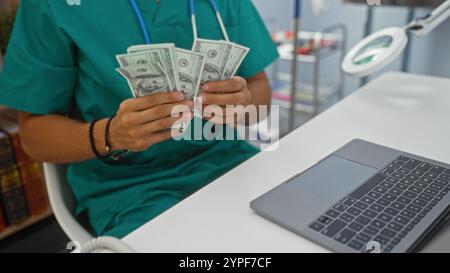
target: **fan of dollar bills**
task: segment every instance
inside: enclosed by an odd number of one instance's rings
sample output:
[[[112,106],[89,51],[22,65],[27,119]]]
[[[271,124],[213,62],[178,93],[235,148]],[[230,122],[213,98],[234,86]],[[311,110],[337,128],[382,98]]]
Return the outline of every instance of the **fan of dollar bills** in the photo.
[[[175,91],[180,91],[184,93],[186,98],[192,100],[197,96],[201,85],[206,82],[213,81],[225,80],[234,76],[249,51],[249,48],[226,41],[218,41],[201,39],[197,39],[195,43],[192,51],[176,48],[174,44],[137,45],[129,47],[126,54],[116,56],[120,66],[117,70],[128,82],[131,91],[134,97],[140,97],[157,93]]]

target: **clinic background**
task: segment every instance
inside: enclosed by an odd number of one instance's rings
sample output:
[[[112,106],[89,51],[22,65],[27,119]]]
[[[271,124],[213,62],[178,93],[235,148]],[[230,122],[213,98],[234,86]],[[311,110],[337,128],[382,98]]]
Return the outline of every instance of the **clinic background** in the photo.
[[[311,1],[303,1],[301,26],[302,30],[316,31],[336,23],[344,23],[348,29],[348,40],[347,51],[363,37],[368,5],[350,4],[340,0],[325,1],[326,7],[317,17],[313,12]],[[412,36],[412,45],[409,58],[409,72],[444,77],[450,77],[450,60],[447,56],[450,48],[450,21],[446,21],[427,37],[422,39]],[[290,30],[293,22],[285,15],[291,15],[294,4],[293,0],[253,0],[270,30],[284,29]],[[391,26],[404,26],[408,21],[408,8],[404,7],[383,5],[379,7],[373,7],[374,13],[372,32]],[[345,89],[347,95],[358,88],[361,80],[347,76]],[[402,60],[400,58],[380,72],[371,76],[371,79],[387,71],[400,70]],[[335,65],[327,66],[323,64],[322,69],[323,77],[336,77]],[[302,80],[308,81],[311,79],[305,77],[309,75],[308,66],[303,66],[299,73]],[[432,9],[428,8],[416,8],[416,17],[426,14]],[[336,62],[335,58],[329,62]]]

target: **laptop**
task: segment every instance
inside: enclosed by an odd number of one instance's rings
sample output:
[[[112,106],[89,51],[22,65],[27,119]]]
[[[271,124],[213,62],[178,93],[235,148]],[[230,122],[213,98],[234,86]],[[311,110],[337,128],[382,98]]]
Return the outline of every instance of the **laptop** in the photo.
[[[450,165],[361,140],[355,139],[305,171],[299,174],[252,201],[249,205],[256,213],[332,251],[339,252],[370,252],[397,253],[422,251],[427,252],[450,252],[450,227],[448,223],[450,216]]]

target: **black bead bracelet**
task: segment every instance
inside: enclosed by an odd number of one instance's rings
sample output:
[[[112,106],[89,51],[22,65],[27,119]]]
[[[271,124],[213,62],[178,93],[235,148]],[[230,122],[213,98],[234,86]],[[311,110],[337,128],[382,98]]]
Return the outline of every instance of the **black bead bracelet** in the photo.
[[[92,152],[96,155],[97,158],[102,159],[106,159],[110,157],[111,156],[111,152],[109,150],[107,155],[101,155],[98,151],[95,144],[94,134],[94,130],[95,124],[101,119],[96,119],[90,123],[89,130],[89,138]]]

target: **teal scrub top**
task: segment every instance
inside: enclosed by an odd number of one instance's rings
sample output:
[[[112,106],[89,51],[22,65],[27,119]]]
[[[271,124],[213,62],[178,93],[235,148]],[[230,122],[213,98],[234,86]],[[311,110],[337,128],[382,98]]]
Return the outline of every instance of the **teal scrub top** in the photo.
[[[114,56],[125,52],[130,45],[144,44],[143,36],[134,12],[128,0],[81,0],[79,5],[68,5],[74,1],[52,0],[27,0],[21,1],[6,56],[3,70],[0,74],[0,104],[23,111],[36,114],[61,114],[86,122],[114,115],[122,101],[132,97],[127,82],[114,70],[119,66]],[[70,164],[68,170],[68,179],[77,201],[76,213],[86,212],[94,232],[98,235],[124,236],[255,154],[257,150],[244,141],[170,140],[151,147],[143,152],[128,154],[121,162],[107,162],[96,159]],[[249,78],[260,72],[278,57],[276,48],[258,13],[250,0],[218,0],[218,5],[230,38],[234,42],[252,48],[238,72],[241,77]],[[187,0],[161,0],[158,5],[155,0],[137,0],[153,43],[175,43],[178,48],[192,49],[193,35]],[[199,38],[223,40],[218,22],[207,0],[197,0],[197,17]]]

